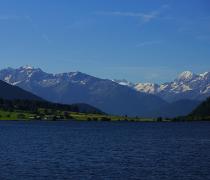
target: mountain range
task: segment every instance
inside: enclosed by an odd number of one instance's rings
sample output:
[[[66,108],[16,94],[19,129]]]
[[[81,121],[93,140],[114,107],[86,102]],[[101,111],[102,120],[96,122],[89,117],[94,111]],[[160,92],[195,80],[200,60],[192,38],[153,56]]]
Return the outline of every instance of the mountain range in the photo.
[[[96,108],[87,104],[81,103],[69,105],[54,103],[49,102],[27,91],[22,89],[19,87],[12,85],[0,80],[0,100],[2,104],[0,106],[5,108],[12,107],[13,107],[13,109],[23,108],[27,109],[28,108],[34,108],[34,107],[38,108],[48,107],[52,109],[64,110],[68,110],[81,112],[88,113],[93,113],[103,114],[103,112]]]
[[[38,68],[33,68],[28,66],[24,66],[16,69],[10,68],[5,69],[0,71],[0,78],[9,84],[18,86],[43,98],[47,100],[52,102],[68,104],[81,103],[86,103],[96,107],[109,114],[124,115],[135,116],[133,115],[150,116],[154,111],[155,113],[158,106],[163,106],[167,104],[164,100],[154,95],[148,95],[145,93],[141,93],[133,89],[120,85],[112,80],[104,79],[97,78],[80,72],[74,72],[55,74],[50,74],[45,72]]]
[[[201,74],[193,74],[195,73],[189,71],[185,71],[180,74],[174,81],[161,84],[149,83],[132,83],[125,80],[120,81],[120,80],[114,81],[122,85],[124,85],[134,89],[137,91],[146,93],[156,95],[165,100],[168,102],[174,102],[180,100],[187,99],[199,101],[205,100],[206,98],[210,96],[210,72],[206,72]]]
[[[77,103],[86,103],[96,107],[107,113],[112,114],[135,116],[153,117],[162,116],[173,117],[179,115],[185,115],[189,113],[205,98],[210,95],[209,82],[209,73],[197,75],[187,71],[183,73],[176,79],[172,82],[163,84],[161,85],[149,83],[138,83],[134,84],[125,80],[123,81],[104,79],[97,78],[80,72],[73,72],[54,74],[46,73],[39,68],[35,68],[28,66],[24,66],[16,69],[12,68],[4,69],[0,71],[0,79],[12,85],[18,86],[42,98],[52,102],[68,104]]]

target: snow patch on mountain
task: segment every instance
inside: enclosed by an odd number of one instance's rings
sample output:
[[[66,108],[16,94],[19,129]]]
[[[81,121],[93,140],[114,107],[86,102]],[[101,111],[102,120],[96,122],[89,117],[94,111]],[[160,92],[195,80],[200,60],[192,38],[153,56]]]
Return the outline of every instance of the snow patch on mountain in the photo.
[[[34,68],[34,67],[29,65],[25,65],[25,66],[20,67],[20,69],[31,70],[35,69]]]
[[[9,83],[12,77],[11,73],[10,75],[6,76],[4,79],[5,82]]]
[[[133,87],[134,85],[134,84],[124,79],[121,80],[117,80],[116,79],[112,80],[112,81],[124,86],[126,86]]]
[[[210,72],[205,72],[198,75],[202,78],[205,78],[209,73]]]
[[[151,94],[155,94],[157,91],[159,86],[157,84],[151,83],[138,83],[134,86],[134,90],[135,89],[138,91]]]

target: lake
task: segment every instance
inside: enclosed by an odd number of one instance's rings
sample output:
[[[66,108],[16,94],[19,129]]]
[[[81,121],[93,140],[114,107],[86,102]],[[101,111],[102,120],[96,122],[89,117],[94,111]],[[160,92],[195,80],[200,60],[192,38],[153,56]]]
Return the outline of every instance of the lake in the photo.
[[[185,122],[175,123],[146,123],[124,122],[85,122],[63,121],[57,122],[43,121],[0,121],[0,180],[15,179],[21,180],[40,179],[75,179],[91,179],[95,180],[106,179],[126,179],[165,180],[163,179],[178,180],[198,179],[205,180],[210,179],[210,123],[206,122],[195,122],[189,123]]]

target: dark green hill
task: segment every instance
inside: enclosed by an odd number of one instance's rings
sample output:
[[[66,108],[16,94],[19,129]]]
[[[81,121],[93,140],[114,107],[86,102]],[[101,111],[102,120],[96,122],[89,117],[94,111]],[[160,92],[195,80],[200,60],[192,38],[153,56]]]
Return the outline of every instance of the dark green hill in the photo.
[[[3,108],[7,110],[27,110],[34,111],[39,108],[43,108],[56,110],[69,111],[81,112],[88,113],[101,113],[103,112],[94,107],[87,104],[80,103],[80,104],[67,105],[63,104],[55,103],[48,102],[37,96],[31,93],[16,86],[14,86],[0,80],[0,108]]]
[[[0,98],[5,99],[10,99],[8,100],[17,99],[24,99],[33,100],[42,101],[43,99],[31,93],[16,86],[11,85],[0,80]]]
[[[0,99],[0,109],[4,110],[5,111],[14,111],[19,110],[29,112],[38,112],[39,109],[44,109],[52,111],[50,112],[52,113],[57,111],[61,111],[78,112],[83,113],[100,114],[104,114],[103,112],[96,108],[86,104],[77,104],[69,105],[54,103],[49,102],[45,101],[27,100],[22,100],[18,99],[12,100],[4,99]]]
[[[208,99],[203,102],[194,110],[193,111],[189,116],[189,118],[201,120],[210,120],[210,96]]]

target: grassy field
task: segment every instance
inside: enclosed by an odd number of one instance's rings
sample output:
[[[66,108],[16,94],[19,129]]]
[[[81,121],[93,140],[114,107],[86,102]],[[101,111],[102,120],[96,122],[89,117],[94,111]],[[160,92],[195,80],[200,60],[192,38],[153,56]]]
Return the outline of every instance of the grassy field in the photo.
[[[157,119],[147,118],[132,117],[122,116],[105,115],[97,114],[91,114],[81,113],[71,112],[57,111],[53,111],[49,109],[39,109],[39,111],[35,113],[22,111],[8,111],[0,110],[0,120],[46,120],[69,120],[71,119],[81,121],[129,121],[148,122],[157,121]]]
[[[27,113],[29,112],[17,111],[12,112],[0,110],[0,120],[12,120],[25,119],[29,119],[29,117],[33,114]],[[21,118],[21,115],[24,114],[24,118]]]

